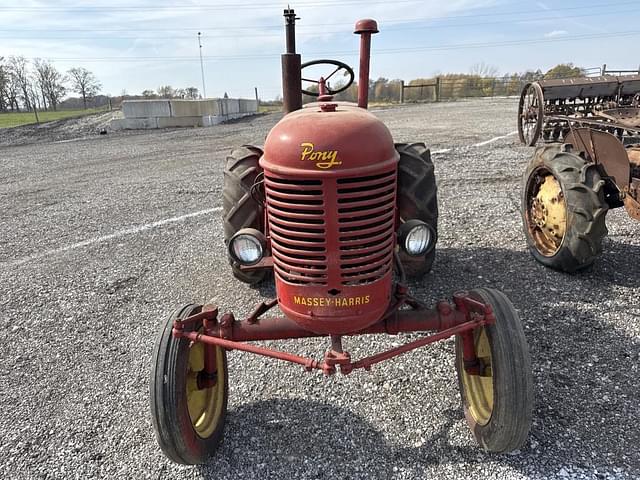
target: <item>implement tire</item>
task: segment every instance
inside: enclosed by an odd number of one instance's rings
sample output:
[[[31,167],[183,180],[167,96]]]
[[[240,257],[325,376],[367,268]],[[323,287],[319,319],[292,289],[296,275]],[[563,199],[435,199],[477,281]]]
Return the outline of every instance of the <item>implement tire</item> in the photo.
[[[538,147],[525,173],[522,201],[522,216],[524,229],[529,249],[536,260],[547,267],[570,273],[583,269],[591,265],[602,251],[602,240],[608,234],[605,219],[609,207],[605,199],[605,183],[596,164],[589,162],[566,147],[556,146]]]

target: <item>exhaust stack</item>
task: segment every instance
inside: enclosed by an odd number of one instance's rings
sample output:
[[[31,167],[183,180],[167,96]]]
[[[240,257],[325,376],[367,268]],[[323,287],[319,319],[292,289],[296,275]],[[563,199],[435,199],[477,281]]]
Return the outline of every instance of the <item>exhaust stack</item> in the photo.
[[[379,32],[376,21],[372,19],[363,19],[356,22],[354,33],[361,35],[360,46],[360,61],[359,72],[358,95],[358,106],[366,109],[368,106],[369,80],[370,60],[371,35]]]
[[[286,53],[281,55],[282,69],[283,99],[283,109],[286,114],[302,108],[301,77],[301,56],[296,53],[295,38],[295,23],[297,19],[294,9],[288,8],[284,10],[286,39]]]

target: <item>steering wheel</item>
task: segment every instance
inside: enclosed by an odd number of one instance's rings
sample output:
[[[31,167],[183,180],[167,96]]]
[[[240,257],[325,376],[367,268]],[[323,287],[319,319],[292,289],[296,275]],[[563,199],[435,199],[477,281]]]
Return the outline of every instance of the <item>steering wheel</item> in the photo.
[[[337,67],[328,76],[323,77],[326,83],[333,75],[342,70],[345,70],[350,77],[348,82],[344,86],[334,91],[325,84],[326,93],[333,95],[346,90],[353,84],[355,77],[353,70],[350,66],[342,62],[334,60],[322,59],[320,60],[316,60],[304,63],[301,66],[301,71],[308,67],[316,65],[330,65]],[[302,93],[311,96],[316,97],[320,96],[319,92],[314,92],[302,89]],[[302,81],[319,84],[320,80],[308,79],[303,77]]]

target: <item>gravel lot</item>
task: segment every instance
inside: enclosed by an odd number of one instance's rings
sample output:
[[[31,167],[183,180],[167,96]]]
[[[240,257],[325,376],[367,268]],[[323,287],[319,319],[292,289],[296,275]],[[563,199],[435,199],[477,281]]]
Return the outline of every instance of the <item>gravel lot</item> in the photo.
[[[148,370],[156,330],[168,310],[183,302],[213,300],[223,308],[246,315],[256,302],[273,294],[271,285],[250,289],[232,278],[223,252],[220,213],[223,162],[232,146],[260,142],[280,116],[272,114],[209,129],[169,130],[137,134],[112,134],[58,143],[39,137],[30,145],[0,147],[0,359],[0,478],[517,478],[640,478],[640,319],[640,228],[621,211],[609,212],[606,254],[587,272],[572,276],[543,269],[526,251],[519,215],[520,177],[533,150],[519,145],[514,134],[480,146],[473,145],[514,131],[517,99],[495,99],[386,109],[376,112],[390,127],[397,141],[424,141],[434,149],[441,212],[439,250],[433,273],[411,289],[429,303],[466,287],[489,286],[504,290],[519,310],[531,348],[534,367],[536,399],[533,430],[524,449],[509,455],[487,455],[477,447],[463,419],[453,365],[453,341],[443,342],[347,377],[303,373],[299,367],[237,352],[229,354],[231,388],[225,440],[215,462],[201,468],[176,466],[165,459],[155,441],[148,409]],[[347,339],[345,346],[357,358],[408,339],[378,336]],[[282,342],[281,347],[320,359],[326,346],[326,339]]]

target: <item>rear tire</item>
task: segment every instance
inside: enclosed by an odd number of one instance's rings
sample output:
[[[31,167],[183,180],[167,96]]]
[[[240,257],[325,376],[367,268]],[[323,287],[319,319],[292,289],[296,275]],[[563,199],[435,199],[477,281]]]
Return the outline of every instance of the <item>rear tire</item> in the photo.
[[[263,206],[254,199],[251,191],[262,170],[259,165],[259,160],[263,153],[260,148],[253,146],[244,146],[234,150],[227,158],[224,174],[223,200],[224,241],[227,246],[231,238],[242,228],[252,228],[264,232],[263,219]],[[261,282],[267,274],[267,269],[244,271],[240,269],[240,265],[228,256],[233,274],[238,280],[248,284],[255,284]]]
[[[602,178],[596,164],[590,163],[578,155],[562,147],[556,145],[538,148],[525,173],[522,203],[522,214],[523,224],[529,250],[538,262],[548,267],[570,273],[583,269],[592,264],[602,251],[602,240],[607,234],[605,219],[609,207],[605,199],[605,182]],[[558,195],[545,195],[544,188],[552,192],[559,187]],[[550,220],[554,216],[556,221]]]
[[[437,234],[438,211],[437,196],[437,189],[433,164],[429,151],[424,143],[416,143],[406,144],[400,143],[395,145],[396,149],[400,155],[398,170],[398,178],[397,201],[399,214],[402,222],[414,219],[421,220],[430,225]],[[429,253],[419,256],[410,256],[400,248],[400,260],[407,276],[415,278],[420,278],[430,271],[435,259],[436,251],[435,246]]]
[[[532,370],[528,346],[521,323],[513,306],[505,295],[494,289],[482,288],[471,291],[472,297],[492,307],[496,320],[494,324],[475,329],[473,333],[475,337],[476,351],[478,358],[484,362],[485,370],[482,375],[472,375],[465,372],[461,337],[456,335],[456,366],[461,397],[466,420],[478,443],[487,451],[499,453],[512,451],[519,448],[525,443],[531,426],[534,400]]]

